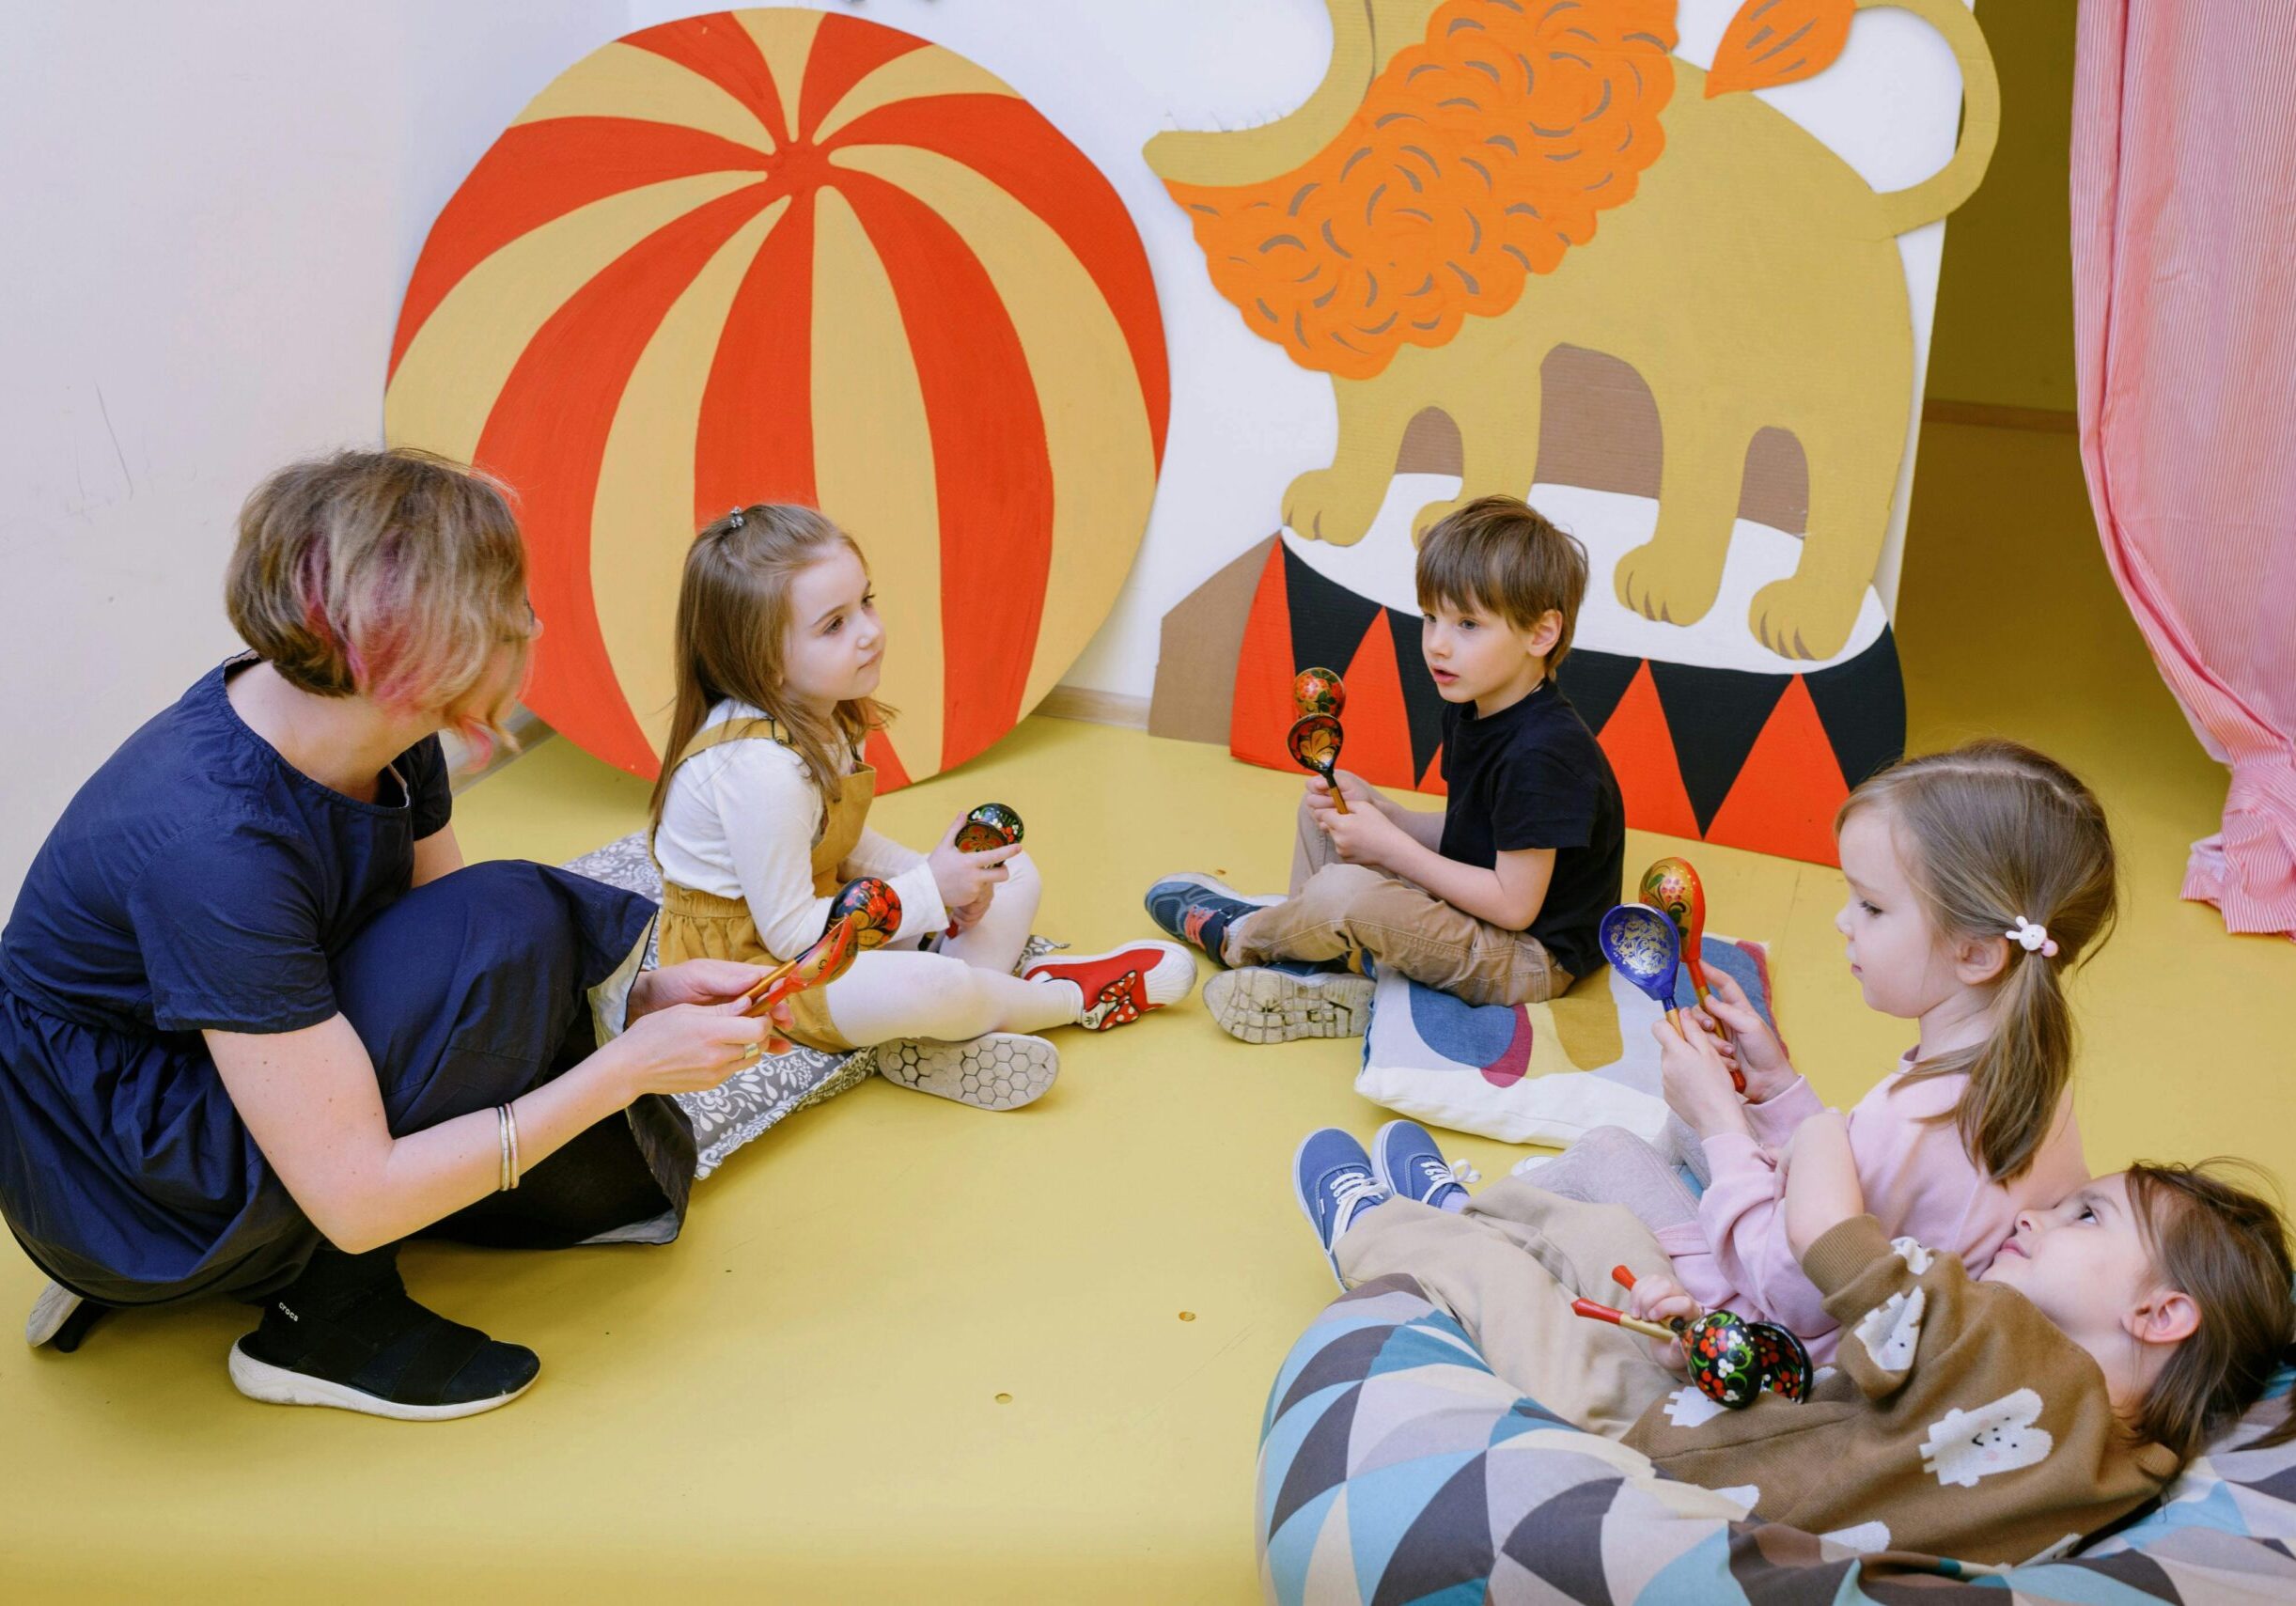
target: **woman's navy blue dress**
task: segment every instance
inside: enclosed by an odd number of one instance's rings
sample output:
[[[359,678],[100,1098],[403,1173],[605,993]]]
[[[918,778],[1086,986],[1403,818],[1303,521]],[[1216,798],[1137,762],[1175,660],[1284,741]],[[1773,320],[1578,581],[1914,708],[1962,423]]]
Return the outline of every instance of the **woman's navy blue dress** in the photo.
[[[218,667],[127,741],[72,800],[30,868],[0,943],[0,1208],[23,1247],[51,1277],[103,1303],[145,1305],[217,1291],[257,1300],[292,1281],[320,1241],[242,1123],[208,1053],[201,1032],[287,1033],[344,1014],[367,1047],[395,1134],[503,1102],[546,1080],[591,1047],[590,990],[615,975],[645,936],[654,907],[641,897],[523,862],[474,865],[411,891],[414,843],[446,825],[451,804],[445,761],[434,737],[398,756],[371,804],[337,793],[296,771],[238,717],[225,687],[245,657]],[[615,1122],[681,1220],[693,1170],[692,1135],[669,1100],[648,1098]]]

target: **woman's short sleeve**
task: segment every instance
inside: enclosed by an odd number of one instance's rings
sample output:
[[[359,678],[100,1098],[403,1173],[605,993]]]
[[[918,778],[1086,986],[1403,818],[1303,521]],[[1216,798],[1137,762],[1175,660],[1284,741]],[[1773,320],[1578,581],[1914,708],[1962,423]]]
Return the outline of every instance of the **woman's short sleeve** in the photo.
[[[302,838],[256,821],[201,823],[153,855],[129,897],[128,907],[150,989],[154,1023],[160,1030],[281,1033],[315,1025],[338,1013],[324,947],[316,890],[323,883]]]
[[[452,808],[451,779],[441,742],[435,734],[404,752],[396,762],[407,789],[411,812],[412,835],[418,842],[441,831],[450,822]]]

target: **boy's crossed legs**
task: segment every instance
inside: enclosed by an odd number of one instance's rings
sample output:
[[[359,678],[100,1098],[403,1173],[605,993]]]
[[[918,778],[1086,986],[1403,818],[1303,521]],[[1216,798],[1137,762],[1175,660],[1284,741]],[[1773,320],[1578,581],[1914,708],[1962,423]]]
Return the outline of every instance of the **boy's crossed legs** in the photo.
[[[1541,1003],[1567,989],[1572,980],[1538,939],[1469,915],[1410,881],[1375,867],[1341,863],[1304,799],[1300,805],[1289,896],[1282,900],[1246,898],[1205,876],[1181,876],[1159,881],[1148,893],[1148,910],[1165,931],[1234,969],[1208,982],[1205,1001],[1223,1028],[1249,1042],[1288,1041],[1301,1037],[1362,1035],[1367,1022],[1372,986],[1361,973],[1365,957],[1472,1005]],[[1430,849],[1439,848],[1443,816],[1414,812],[1398,817],[1398,824]]]

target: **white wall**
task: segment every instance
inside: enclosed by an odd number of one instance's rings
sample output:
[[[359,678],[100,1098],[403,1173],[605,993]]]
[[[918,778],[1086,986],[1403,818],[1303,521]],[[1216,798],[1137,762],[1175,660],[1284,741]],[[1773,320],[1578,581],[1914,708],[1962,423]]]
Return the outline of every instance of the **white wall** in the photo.
[[[0,166],[7,195],[0,269],[0,910],[70,794],[120,740],[235,646],[220,604],[220,579],[238,503],[265,471],[309,450],[380,441],[383,368],[400,292],[430,220],[476,158],[541,83],[628,24],[625,0],[234,0],[229,6],[52,0],[11,8],[0,89]]]

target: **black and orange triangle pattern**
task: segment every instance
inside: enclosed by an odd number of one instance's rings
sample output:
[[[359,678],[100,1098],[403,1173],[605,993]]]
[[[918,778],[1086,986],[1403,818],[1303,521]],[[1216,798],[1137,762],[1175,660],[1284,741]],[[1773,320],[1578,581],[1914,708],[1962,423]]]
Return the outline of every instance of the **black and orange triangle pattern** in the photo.
[[[1904,694],[1893,634],[1887,628],[1873,645],[1848,663],[1814,672],[1775,674],[1701,667],[1574,647],[1558,679],[1611,760],[1635,828],[1820,863],[1835,863],[1832,819],[1850,788],[1902,754],[1905,727]],[[1278,769],[1296,769],[1286,749],[1293,675],[1311,664],[1336,668],[1347,681],[1345,767],[1378,784],[1442,793],[1440,749],[1443,703],[1418,652],[1417,618],[1367,599],[1316,572],[1279,542],[1271,550],[1250,613],[1239,659],[1230,731],[1231,752],[1241,759]]]

